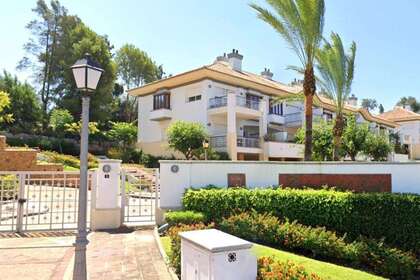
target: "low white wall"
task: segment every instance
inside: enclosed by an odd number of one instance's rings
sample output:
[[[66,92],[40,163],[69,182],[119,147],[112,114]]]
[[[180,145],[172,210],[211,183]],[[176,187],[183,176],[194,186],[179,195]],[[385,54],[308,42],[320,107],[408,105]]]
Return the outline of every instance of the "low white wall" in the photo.
[[[227,186],[227,174],[232,173],[246,173],[246,185],[251,188],[258,187],[277,186],[279,174],[303,174],[307,173],[326,174],[391,174],[392,178],[392,192],[416,193],[420,194],[420,162],[395,162],[391,163],[387,162],[382,163],[362,162],[340,162],[336,163],[326,162],[274,162],[252,161],[202,161],[162,160],[160,163],[160,207],[163,209],[172,209],[181,207],[181,199],[186,188],[191,186],[197,188],[204,187],[210,184],[218,186]],[[178,169],[177,173],[172,171]]]

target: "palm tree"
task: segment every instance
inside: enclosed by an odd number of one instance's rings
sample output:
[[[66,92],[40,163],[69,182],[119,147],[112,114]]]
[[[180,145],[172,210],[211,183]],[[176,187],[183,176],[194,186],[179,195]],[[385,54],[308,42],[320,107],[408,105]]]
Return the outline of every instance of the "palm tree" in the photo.
[[[354,67],[356,50],[356,46],[355,42],[352,42],[348,54],[345,52],[342,41],[339,35],[333,32],[331,35],[331,43],[325,42],[324,46],[316,52],[317,68],[319,75],[318,82],[321,86],[325,95],[335,102],[336,112],[336,116],[333,130],[334,160],[339,160],[340,155],[339,154],[344,126],[344,116],[343,111],[345,103],[351,93],[351,89],[354,73]]]
[[[250,4],[251,7],[257,11],[258,17],[273,27],[279,33],[295,52],[301,63],[304,71],[303,92],[305,99],[305,151],[304,160],[311,160],[312,152],[312,120],[313,98],[316,91],[316,82],[314,72],[314,57],[322,39],[325,9],[324,0],[265,0],[273,8],[274,13],[255,4]]]

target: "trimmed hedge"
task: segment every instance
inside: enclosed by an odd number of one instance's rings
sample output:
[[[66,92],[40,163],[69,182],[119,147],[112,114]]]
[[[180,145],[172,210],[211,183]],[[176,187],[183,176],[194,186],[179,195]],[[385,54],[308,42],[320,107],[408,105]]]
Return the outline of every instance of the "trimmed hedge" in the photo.
[[[282,222],[277,218],[269,214],[259,214],[254,212],[252,213],[241,213],[224,219],[219,225],[220,229],[231,234],[254,242],[289,251],[300,253],[319,259],[325,259],[339,264],[343,263],[349,266],[355,266],[361,268],[368,267],[377,274],[392,278],[405,279],[412,279],[418,271],[418,264],[414,254],[389,247],[380,242],[373,240],[363,239],[351,242],[347,242],[343,237],[337,236],[335,232],[329,231],[322,227],[314,227],[306,226],[293,222]]]
[[[260,213],[271,213],[277,217],[292,220],[296,220],[300,223],[311,226],[323,226],[343,234],[347,234],[349,238],[355,239],[361,235],[371,238],[384,239],[386,243],[405,249],[414,250],[420,254],[420,196],[407,194],[379,193],[362,193],[340,192],[329,190],[266,189],[249,190],[243,189],[225,189],[221,190],[188,190],[183,197],[183,205],[186,210],[198,211],[204,213],[207,219],[211,221],[220,221],[224,217],[228,217],[236,213],[254,210]]]
[[[205,221],[205,215],[199,212],[189,211],[172,211],[174,212],[169,212],[165,213],[165,219],[167,223],[171,226],[182,224],[187,225],[193,224],[204,223]]]

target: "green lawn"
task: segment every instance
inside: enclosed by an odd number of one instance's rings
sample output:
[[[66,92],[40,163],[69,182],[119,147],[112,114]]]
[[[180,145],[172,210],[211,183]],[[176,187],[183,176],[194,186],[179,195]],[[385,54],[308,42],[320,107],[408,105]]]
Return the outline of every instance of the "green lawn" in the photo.
[[[316,260],[291,253],[256,244],[254,245],[253,250],[257,257],[267,256],[275,258],[282,261],[289,260],[293,261],[293,262],[304,266],[307,271],[315,273],[324,279],[339,280],[345,279],[348,280],[373,280],[386,279],[381,277],[370,274],[366,272],[333,264]],[[171,250],[170,247],[170,241],[169,237],[161,237],[161,241],[164,249],[167,254],[169,254]]]

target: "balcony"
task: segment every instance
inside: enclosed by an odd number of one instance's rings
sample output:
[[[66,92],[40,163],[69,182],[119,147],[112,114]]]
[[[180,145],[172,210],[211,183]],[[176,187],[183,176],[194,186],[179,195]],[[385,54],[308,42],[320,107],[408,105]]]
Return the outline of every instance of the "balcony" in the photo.
[[[208,105],[208,109],[212,109],[216,108],[225,107],[227,106],[227,96],[221,96],[223,97],[218,97],[210,98],[209,101]]]
[[[149,116],[149,120],[153,121],[157,121],[168,120],[172,118],[172,113],[171,109],[163,108],[159,108],[161,109],[154,110],[150,112]]]
[[[260,142],[259,138],[258,138],[237,137],[237,147],[250,148],[260,148]],[[210,141],[209,142],[211,147],[217,150],[219,150],[223,149],[227,147],[227,139],[225,135],[220,135],[222,136],[214,136],[210,137]]]
[[[269,123],[278,124],[280,125],[285,124],[285,117],[281,115],[275,114],[269,114],[268,117],[268,121]]]
[[[237,137],[237,147],[254,148],[260,148],[260,142],[258,138],[253,138]]]
[[[225,134],[220,136],[214,136],[210,137],[210,139],[209,143],[212,148],[218,151],[223,150],[225,150],[227,146],[227,142]]]
[[[254,110],[259,110],[260,102],[256,100],[253,100],[249,98],[241,96],[236,96],[236,106],[237,106]]]
[[[265,142],[264,145],[265,154],[267,154],[269,158],[292,158],[299,159],[303,158],[304,152],[304,145],[302,144],[289,143],[281,142]]]

